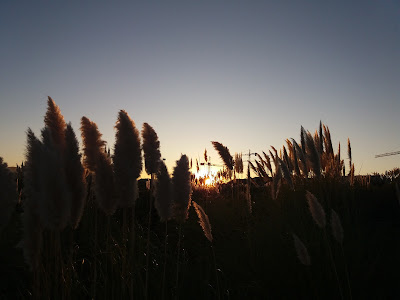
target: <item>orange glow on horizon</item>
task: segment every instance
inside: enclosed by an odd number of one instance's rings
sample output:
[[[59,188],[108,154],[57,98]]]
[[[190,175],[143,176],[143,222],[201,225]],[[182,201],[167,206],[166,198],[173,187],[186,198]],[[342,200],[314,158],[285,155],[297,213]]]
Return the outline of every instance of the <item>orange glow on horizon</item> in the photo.
[[[193,172],[195,179],[195,183],[199,185],[209,186],[207,187],[213,186],[217,183],[221,181],[216,171],[210,170],[210,168],[204,167],[199,167],[201,168],[197,171]]]

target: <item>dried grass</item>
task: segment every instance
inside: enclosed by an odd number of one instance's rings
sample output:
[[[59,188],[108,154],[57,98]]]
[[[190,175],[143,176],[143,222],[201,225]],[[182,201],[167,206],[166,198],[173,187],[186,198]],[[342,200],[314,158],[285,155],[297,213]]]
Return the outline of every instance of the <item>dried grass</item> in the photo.
[[[191,190],[190,175],[188,159],[186,155],[182,155],[180,159],[176,163],[173,174],[172,181],[173,185],[174,217],[178,222],[183,223],[187,219],[188,215],[188,208],[190,207],[191,195]]]
[[[313,194],[308,191],[306,191],[306,199],[307,199],[310,212],[315,222],[320,228],[324,228],[326,224],[326,219],[325,212],[323,208],[317,199]]]
[[[298,237],[296,234],[292,234],[294,240],[294,244],[296,252],[300,262],[304,265],[306,266],[310,266],[311,264],[311,262],[309,254],[307,249],[303,243]]]
[[[96,168],[96,162],[99,158],[99,157],[103,152],[102,150],[107,143],[101,139],[102,134],[98,130],[96,123],[92,122],[86,117],[81,117],[81,132],[83,144],[84,158],[83,162],[85,167],[91,171],[94,172]]]
[[[118,203],[120,207],[132,207],[138,197],[137,186],[137,179],[140,175],[142,170],[142,160],[140,140],[140,135],[133,120],[129,116],[126,111],[121,110],[118,115],[118,119],[115,127],[116,129],[116,137],[114,149],[114,154],[113,158],[116,188],[119,194]]]
[[[144,123],[143,126],[142,131],[143,147],[145,163],[145,169],[148,175],[157,173],[159,165],[161,158],[161,154],[159,149],[160,147],[160,143],[157,135],[154,129],[148,123]]]
[[[85,204],[86,186],[85,176],[85,172],[81,160],[81,156],[79,152],[79,145],[76,136],[72,127],[70,123],[67,126],[65,134],[65,145],[66,143],[64,162],[66,179],[68,188],[71,193],[71,210],[70,223],[73,228],[76,228],[78,225],[82,216]]]
[[[220,143],[215,141],[210,142],[212,143],[215,149],[219,154],[225,165],[229,170],[233,170],[234,167],[233,162],[233,158],[230,153],[228,148],[224,146]]]
[[[161,160],[159,170],[157,174],[157,179],[155,187],[155,207],[157,211],[161,221],[165,221],[169,220],[172,216],[172,188],[171,179],[168,172],[167,168],[164,162]]]
[[[211,231],[211,225],[209,221],[209,219],[207,215],[204,211],[202,207],[198,204],[196,202],[192,201],[192,206],[194,207],[196,212],[199,219],[199,223],[201,226],[203,230],[205,236],[211,243],[213,239],[213,237]]]

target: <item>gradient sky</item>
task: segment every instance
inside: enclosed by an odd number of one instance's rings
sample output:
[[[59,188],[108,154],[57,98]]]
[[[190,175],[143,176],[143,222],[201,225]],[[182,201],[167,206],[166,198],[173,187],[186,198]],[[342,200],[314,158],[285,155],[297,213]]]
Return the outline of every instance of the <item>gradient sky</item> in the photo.
[[[347,137],[351,140],[356,173],[384,172],[400,165],[400,155],[375,159],[375,154],[400,150],[400,2],[383,0],[343,1],[158,1],[49,1],[6,1],[0,3],[0,155],[11,166],[24,160],[27,127],[39,135],[46,109],[47,96],[51,96],[60,107],[66,121],[70,121],[79,137],[80,117],[86,116],[96,123],[111,147],[114,143],[114,127],[119,109],[125,109],[140,130],[144,121],[153,126],[159,136],[162,152],[170,171],[182,152],[193,158],[201,157],[206,147],[213,163],[221,162],[210,141],[216,140],[227,146],[231,152],[270,150],[270,145],[280,148],[288,137],[299,140],[300,125],[314,133],[321,119],[330,129],[335,151],[340,140],[342,147],[342,157],[347,157]]]

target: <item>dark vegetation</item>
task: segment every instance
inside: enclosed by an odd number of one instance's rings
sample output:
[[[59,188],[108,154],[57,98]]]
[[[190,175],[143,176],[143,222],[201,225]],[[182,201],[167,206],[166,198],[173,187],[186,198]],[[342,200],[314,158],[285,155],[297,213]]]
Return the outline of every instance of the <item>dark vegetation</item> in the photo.
[[[27,163],[13,174],[0,159],[0,198],[2,210],[0,227],[0,299],[275,299],[359,299],[374,298],[395,299],[400,297],[399,255],[400,247],[400,186],[399,168],[383,175],[355,176],[351,156],[351,146],[348,140],[349,173],[345,172],[344,161],[340,156],[340,144],[337,153],[333,152],[329,129],[321,124],[314,136],[301,128],[301,142],[286,140],[287,148],[258,155],[249,166],[257,176],[242,180],[236,179],[210,187],[197,185],[190,181],[189,159],[184,155],[178,160],[171,178],[160,160],[159,143],[155,131],[146,123],[142,132],[145,147],[140,148],[139,133],[127,113],[121,110],[116,128],[118,133],[114,157],[102,150],[105,144],[94,122],[82,117],[83,168],[71,125],[66,125],[56,104],[50,99],[41,141],[28,129]],[[228,148],[217,142],[212,142],[225,164],[224,176],[229,178],[243,172],[242,155],[231,156]],[[152,179],[137,181],[142,165],[142,148],[144,153],[145,168]],[[59,199],[71,199],[71,207]]]
[[[203,206],[212,224],[213,238],[212,244],[204,237],[193,210],[184,226],[181,247],[181,278],[177,291],[175,285],[178,232],[178,224],[174,221],[168,222],[168,238],[165,298],[169,299],[179,294],[181,299],[239,298],[340,298],[341,288],[344,298],[398,298],[400,279],[398,275],[400,243],[400,210],[394,181],[378,185],[364,184],[362,178],[357,178],[353,187],[346,182],[310,181],[297,186],[295,192],[283,187],[277,200],[272,199],[267,189],[253,187],[251,192],[253,200],[253,213],[249,215],[244,197],[244,186],[239,183],[234,187],[234,199],[228,186],[220,192],[216,189],[195,189],[191,198]],[[121,287],[133,280],[133,294],[135,299],[144,297],[144,285],[149,191],[145,187],[145,183],[141,181],[139,198],[136,209],[137,230],[134,262],[129,267],[124,278],[120,275],[124,268],[122,259],[123,245],[121,230],[122,218],[122,208],[108,218],[89,200],[80,224],[77,230],[66,229],[61,234],[61,251],[66,259],[72,250],[72,264],[64,260],[63,266],[70,269],[63,270],[63,282],[59,283],[59,294],[65,288],[69,291],[64,295],[72,299],[90,298],[93,294],[93,264],[97,263],[96,299],[129,297],[129,287],[124,291]],[[21,239],[21,210],[18,206],[10,222],[1,234],[1,279],[0,294],[2,299],[30,298],[32,291],[32,275],[24,261],[21,249],[15,247]],[[326,229],[339,280],[340,289],[330,261],[322,230],[315,224],[310,214],[305,196],[305,190],[312,191],[325,209],[334,208],[341,218],[344,231],[343,251],[330,232],[329,224]],[[161,299],[164,253],[165,224],[160,222],[154,209],[151,229],[151,263],[149,267],[149,299]],[[54,257],[43,254],[42,283],[52,286],[41,287],[42,295],[54,295]],[[298,260],[291,233],[297,234],[306,246],[311,257],[311,266],[304,266]],[[97,224],[98,247],[94,245],[95,217]],[[215,265],[211,248],[215,251]],[[349,286],[346,277],[346,272],[349,277]],[[216,267],[218,284],[215,276]]]

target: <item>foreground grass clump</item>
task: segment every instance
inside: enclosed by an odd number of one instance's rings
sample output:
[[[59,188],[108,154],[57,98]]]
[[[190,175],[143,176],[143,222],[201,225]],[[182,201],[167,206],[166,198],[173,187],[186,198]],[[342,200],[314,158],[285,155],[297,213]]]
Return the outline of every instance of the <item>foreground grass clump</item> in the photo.
[[[250,216],[245,198],[236,195],[232,198],[231,188],[209,189],[194,189],[191,199],[202,206],[212,225],[213,249],[215,253],[215,265],[209,242],[204,235],[193,210],[188,210],[188,218],[185,223],[180,246],[179,287],[176,287],[177,246],[179,239],[179,222],[168,220],[168,240],[165,244],[165,222],[160,221],[154,208],[151,212],[153,219],[150,230],[149,297],[171,299],[179,295],[181,299],[190,298],[208,299],[218,297],[236,299],[247,297],[263,298],[266,294],[282,298],[313,297],[340,298],[339,285],[344,298],[360,298],[398,297],[396,270],[400,267],[396,258],[400,249],[400,213],[394,183],[366,186],[356,179],[354,185],[327,181],[316,184],[311,181],[297,187],[295,192],[283,184],[277,200],[273,199],[270,192],[264,188],[251,187],[253,210]],[[121,285],[126,284],[126,296],[131,280],[133,284],[132,296],[143,299],[145,292],[148,217],[150,190],[146,189],[146,181],[141,179],[135,213],[135,250],[132,264],[126,272],[126,279],[121,276],[124,261],[123,220],[123,208],[118,209],[114,215],[107,217],[98,207],[90,194],[80,223],[74,234],[72,248],[72,262],[64,261],[71,269],[71,279],[67,282],[71,297],[86,298],[92,296],[93,268],[97,264],[96,292],[97,298],[104,299],[123,297]],[[13,298],[23,295],[27,298],[32,292],[33,284],[28,266],[24,264],[22,250],[14,250],[23,233],[20,220],[21,211],[15,211],[3,231],[1,240],[2,278],[0,289],[3,298]],[[325,229],[327,237],[325,242],[323,231],[314,221],[307,202],[306,190],[313,194],[327,213]],[[293,233],[299,238],[309,252],[310,265],[300,263],[294,243]],[[327,207],[332,207],[340,219],[343,231],[340,244],[331,230],[330,225],[333,215]],[[61,234],[62,257],[68,257],[71,229],[65,229]],[[97,217],[97,246],[94,245],[93,224]],[[328,247],[330,247],[338,276],[338,282],[330,260]],[[51,261],[43,254],[43,267],[50,267]],[[246,188],[237,180],[237,184],[243,192]],[[52,237],[47,235],[44,239],[43,246]],[[48,269],[45,274],[52,275],[55,271]],[[165,294],[162,293],[163,277]],[[217,269],[218,287],[215,275]]]
[[[181,155],[171,176],[161,158],[158,138],[153,128],[145,122],[142,132],[143,146],[135,123],[124,110],[119,112],[116,124],[116,141],[113,157],[108,153],[96,124],[87,118],[82,118],[83,153],[82,158],[71,124],[66,124],[59,108],[50,97],[41,139],[28,129],[27,156],[25,167],[18,168],[14,177],[0,158],[3,214],[0,242],[0,260],[1,266],[0,299],[73,299],[262,299],[266,298],[293,299],[304,298],[325,299],[400,298],[398,275],[400,242],[399,172],[394,170],[383,176],[355,176],[349,140],[348,144],[349,172],[340,153],[340,148],[334,153],[328,128],[321,123],[314,135],[301,128],[300,141],[292,139],[279,151],[273,147],[248,165],[258,176],[251,179],[249,168],[244,181],[235,177],[243,172],[242,155],[231,156],[228,148],[217,142],[213,142],[226,167],[225,179],[233,177],[232,181],[212,187],[191,183],[189,157]],[[152,180],[139,179],[143,155],[145,168]]]

